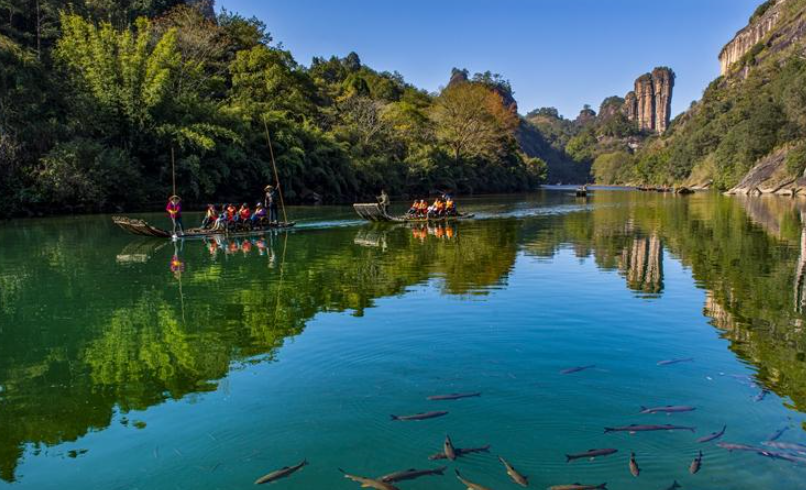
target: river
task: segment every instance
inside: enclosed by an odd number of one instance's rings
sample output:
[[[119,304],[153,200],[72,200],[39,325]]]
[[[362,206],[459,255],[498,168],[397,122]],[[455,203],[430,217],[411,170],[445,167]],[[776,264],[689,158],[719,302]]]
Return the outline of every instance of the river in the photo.
[[[262,474],[306,459],[311,464],[272,487],[287,489],[358,489],[337,470],[373,477],[404,469],[438,467],[427,456],[440,452],[447,433],[458,448],[491,445],[490,453],[471,454],[449,463],[445,475],[395,483],[401,489],[461,489],[453,471],[493,489],[514,488],[497,456],[502,455],[538,488],[577,482],[619,488],[666,489],[676,480],[684,488],[799,488],[806,477],[806,464],[773,456],[785,450],[761,444],[786,427],[777,442],[806,444],[806,333],[804,329],[806,245],[800,201],[775,198],[730,198],[711,193],[683,197],[600,189],[584,200],[564,190],[544,190],[535,194],[459,202],[478,219],[439,226],[361,224],[347,207],[289,208],[297,229],[256,239],[171,242],[125,235],[105,215],[22,220],[0,225],[0,489],[248,489]],[[697,430],[606,434],[604,429],[633,424],[673,424]],[[614,455],[568,463],[565,456],[595,448],[619,449]],[[447,410],[443,417],[419,421],[395,421],[389,416]],[[669,415],[640,413],[641,407],[688,406],[696,410]],[[766,448],[770,453],[726,451],[719,442]],[[427,396],[480,392],[478,397],[431,402]],[[701,449],[704,455],[701,472],[691,475],[688,467]],[[627,468],[632,451],[642,471],[637,480]],[[702,444],[697,439],[726,427],[723,438]],[[164,225],[165,217],[151,214],[148,219]]]

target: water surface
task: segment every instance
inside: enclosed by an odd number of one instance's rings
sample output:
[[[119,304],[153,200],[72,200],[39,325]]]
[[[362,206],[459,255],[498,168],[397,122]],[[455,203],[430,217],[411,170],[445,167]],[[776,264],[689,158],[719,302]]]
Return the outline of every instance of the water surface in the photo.
[[[450,464],[445,476],[398,483],[401,489],[460,489],[452,470],[491,488],[515,488],[495,456],[504,455],[539,488],[566,483],[608,483],[609,488],[665,489],[676,479],[686,488],[799,488],[806,477],[806,466],[749,453],[733,453],[695,439],[728,425],[723,442],[758,445],[786,426],[780,441],[805,443],[806,372],[804,320],[806,243],[798,201],[775,199],[746,200],[707,194],[686,197],[599,190],[585,201],[557,189],[525,196],[465,202],[480,219],[446,226],[375,226],[359,223],[348,208],[291,209],[300,224],[295,231],[250,240],[169,242],[128,236],[113,227],[107,217],[58,218],[14,222],[0,226],[0,489],[106,489],[247,488],[264,473],[308,458],[310,466],[274,487],[291,489],[357,489],[336,468],[374,477],[410,467],[429,468],[447,433],[459,448],[492,444],[491,454],[472,455]],[[697,433],[604,434],[604,428],[635,423],[692,425]],[[566,464],[565,454],[612,447],[620,452],[602,459]],[[639,414],[640,406],[693,405],[697,411],[669,416]],[[407,414],[447,409],[446,417],[420,422],[392,422],[389,414]],[[428,396],[454,392],[482,392],[482,397],[443,402],[427,401]],[[700,449],[705,455],[702,472],[692,477],[687,468]],[[637,480],[628,472],[627,459],[633,450],[643,471]],[[596,367],[565,376],[561,370],[590,364]],[[693,361],[658,367],[658,361],[685,358]]]

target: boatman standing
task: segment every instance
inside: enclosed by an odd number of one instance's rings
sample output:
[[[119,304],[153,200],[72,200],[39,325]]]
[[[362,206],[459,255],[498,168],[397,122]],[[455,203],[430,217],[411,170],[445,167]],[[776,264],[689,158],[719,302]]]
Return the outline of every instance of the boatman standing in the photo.
[[[382,188],[380,196],[377,197],[378,204],[379,204],[384,214],[387,214],[388,206],[389,208],[390,201],[389,197],[384,188],[383,190]]]
[[[178,229],[180,234],[184,234],[184,232],[181,214],[181,199],[176,195],[172,195],[169,199],[166,210],[173,223],[173,234],[177,236],[177,231]]]
[[[271,185],[267,185],[264,190],[265,190],[264,206],[268,210],[269,218],[269,222],[273,224],[277,223],[278,219],[277,208],[278,196],[277,189]]]

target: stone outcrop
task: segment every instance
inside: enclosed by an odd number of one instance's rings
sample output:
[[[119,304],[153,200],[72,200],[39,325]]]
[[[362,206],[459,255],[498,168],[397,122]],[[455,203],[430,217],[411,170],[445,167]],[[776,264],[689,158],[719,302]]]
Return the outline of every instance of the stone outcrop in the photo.
[[[667,130],[671,119],[671,107],[675,78],[674,72],[669,68],[654,68],[651,73],[644,74],[635,81],[634,91],[630,92],[625,96],[624,113],[630,121],[636,121],[640,130],[644,131],[662,133]]]
[[[782,6],[788,0],[778,0],[772,2],[769,8],[759,16],[753,20],[750,24],[738,32],[730,42],[724,46],[719,55],[719,59],[721,70],[721,75],[725,75],[729,73],[732,66],[737,62],[756,45],[764,40],[767,35],[773,30],[780,20]]]

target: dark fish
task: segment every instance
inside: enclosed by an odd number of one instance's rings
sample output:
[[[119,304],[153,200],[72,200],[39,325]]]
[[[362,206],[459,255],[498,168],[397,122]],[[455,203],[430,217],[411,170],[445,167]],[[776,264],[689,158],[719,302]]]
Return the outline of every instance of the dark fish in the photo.
[[[467,398],[478,397],[482,396],[480,392],[475,392],[471,393],[458,393],[442,395],[431,396],[427,397],[427,400],[436,401],[457,400]]]
[[[806,465],[806,457],[797,456],[787,453],[769,453],[765,455],[775,459],[780,459],[788,461],[797,464],[802,465]]]
[[[509,463],[501,456],[498,458],[505,467],[507,473],[514,482],[519,485],[523,487],[528,487],[528,478],[520,473]]]
[[[570,462],[579,459],[583,459],[588,458],[593,461],[597,457],[611,455],[619,451],[617,449],[607,448],[605,449],[591,449],[585,452],[576,454],[566,454],[567,462]]]
[[[264,484],[276,481],[283,478],[287,477],[298,471],[308,464],[307,460],[303,460],[302,462],[296,465],[292,466],[287,466],[280,469],[272,472],[262,477],[255,481],[255,484],[258,485]]]
[[[757,402],[763,401],[770,392],[769,390],[762,390],[759,394],[754,397],[754,400]]]
[[[416,479],[425,476],[435,476],[437,475],[442,476],[447,468],[446,466],[442,466],[441,468],[418,470],[413,468],[388,474],[379,478],[380,481],[388,483],[392,483],[400,481]]]
[[[455,461],[456,457],[456,452],[449,435],[447,435],[443,445],[443,452],[447,459],[452,460],[450,461]]]
[[[462,484],[466,486],[468,490],[491,490],[490,488],[471,482],[467,480],[462,477],[458,470],[455,470],[457,477]]]
[[[398,415],[391,415],[391,420],[396,421],[415,421],[431,419],[441,417],[446,415],[450,412],[444,411],[430,411],[432,412],[419,413],[419,414],[396,416]]]
[[[702,464],[703,455],[702,451],[699,451],[699,455],[693,460],[690,466],[689,470],[692,475],[697,473],[700,469]]]
[[[455,454],[457,458],[470,454],[476,453],[489,452],[490,445],[474,448],[455,448]],[[437,453],[429,456],[429,460],[439,460],[450,459],[443,453]]]
[[[694,358],[678,358],[676,359],[672,359],[659,361],[657,364],[659,366],[665,366],[670,365],[687,362],[691,362],[694,361]]]
[[[767,441],[762,443],[762,445],[800,454],[806,455],[806,445],[801,444],[797,443],[792,443],[771,441]]]
[[[338,470],[343,473],[345,478],[349,479],[360,484],[362,488],[373,488],[377,490],[399,490],[398,488],[389,483],[378,480],[360,476],[353,475],[346,473],[344,470],[340,469]]]
[[[770,442],[775,441],[781,437],[789,428],[789,426],[785,426],[777,431],[767,439]]]
[[[627,432],[631,434],[639,432],[662,431],[666,431],[685,430],[695,432],[696,428],[683,426],[671,425],[668,424],[664,425],[645,425],[631,424],[633,425],[610,428],[605,428],[603,433],[620,432]]]
[[[635,453],[633,452],[630,457],[629,464],[630,473],[635,477],[638,477],[640,473],[640,469],[635,459]]]
[[[698,443],[704,443],[712,441],[720,438],[725,434],[726,428],[726,424],[720,432],[714,432],[707,436],[702,437],[698,439],[697,440]]]
[[[558,485],[549,487],[549,490],[606,490],[606,483],[598,485],[584,485],[577,483],[567,485]]]
[[[571,374],[583,371],[594,368],[597,366],[595,365],[587,365],[585,366],[581,366],[573,367],[560,371],[560,374],[565,375]]]
[[[772,453],[771,452],[763,448],[756,447],[742,444],[727,443],[721,442],[716,445],[731,452],[737,451],[746,452],[754,452],[761,455],[768,456]]]
[[[640,413],[644,414],[667,413],[667,414],[676,413],[688,412],[696,410],[696,407],[684,406],[673,406],[669,405],[664,407],[659,407],[649,408],[642,406]]]

